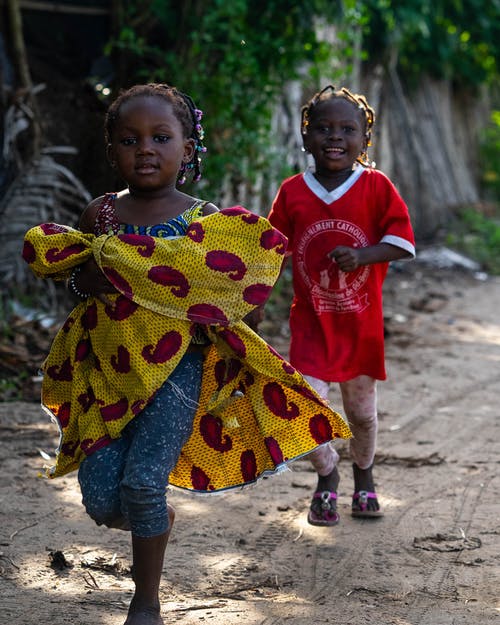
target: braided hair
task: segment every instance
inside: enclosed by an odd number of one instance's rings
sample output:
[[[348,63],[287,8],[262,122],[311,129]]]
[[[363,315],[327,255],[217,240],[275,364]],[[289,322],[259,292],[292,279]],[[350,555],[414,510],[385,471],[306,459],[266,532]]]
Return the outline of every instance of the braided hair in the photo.
[[[201,122],[203,112],[198,109],[190,96],[181,92],[174,87],[161,83],[137,84],[120,92],[118,96],[110,106],[106,114],[104,125],[106,143],[110,143],[117,122],[119,118],[122,105],[135,97],[161,97],[170,104],[175,115],[181,124],[186,138],[193,139],[195,143],[195,148],[192,159],[188,163],[183,163],[177,177],[177,183],[183,185],[186,181],[186,174],[191,171],[193,175],[193,182],[201,180],[201,154],[206,152],[207,148],[203,145],[204,132]]]
[[[313,96],[301,109],[301,131],[302,135],[306,135],[311,118],[314,114],[314,110],[317,104],[326,100],[339,98],[344,99],[351,103],[360,110],[364,120],[365,126],[364,130],[365,134],[367,147],[371,146],[371,140],[372,130],[375,120],[375,111],[368,103],[366,99],[363,95],[352,93],[349,89],[345,88],[336,89],[333,85],[328,85]],[[376,165],[369,159],[366,148],[356,160],[365,167],[373,167]]]

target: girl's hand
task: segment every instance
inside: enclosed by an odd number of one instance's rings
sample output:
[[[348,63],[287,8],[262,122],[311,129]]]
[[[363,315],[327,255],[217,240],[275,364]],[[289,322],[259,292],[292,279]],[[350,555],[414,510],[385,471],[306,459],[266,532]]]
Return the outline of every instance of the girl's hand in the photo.
[[[362,266],[380,263],[387,263],[392,261],[411,257],[412,253],[400,247],[384,242],[375,245],[358,248],[354,248],[346,246],[338,246],[327,255],[338,264],[339,268],[345,272],[353,271]]]
[[[117,293],[116,289],[108,280],[97,264],[94,258],[92,257],[80,266],[80,269],[75,278],[75,283],[79,291],[90,295],[98,299],[105,305],[111,305],[110,300],[105,296],[108,294]]]
[[[254,332],[258,333],[258,327],[264,318],[264,306],[262,305],[257,307],[245,316],[243,320]]]
[[[338,246],[327,255],[338,264],[340,270],[347,272],[351,272],[357,269],[361,265],[360,258],[360,250],[358,249],[345,246]]]

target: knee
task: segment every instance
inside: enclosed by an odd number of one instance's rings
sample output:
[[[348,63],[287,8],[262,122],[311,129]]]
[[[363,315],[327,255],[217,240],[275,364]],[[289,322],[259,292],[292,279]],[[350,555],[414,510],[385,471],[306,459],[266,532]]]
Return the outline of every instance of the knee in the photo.
[[[361,429],[370,430],[376,429],[378,424],[378,419],[376,413],[370,413],[354,411],[350,411],[348,415],[346,412],[346,414],[349,424],[353,426]]]
[[[166,507],[166,488],[160,488],[150,484],[135,484],[124,480],[121,485],[121,498],[123,505],[129,512],[131,516],[141,516],[147,513],[148,510]]]
[[[111,500],[103,494],[91,494],[82,492],[82,502],[88,515],[95,521],[97,525],[104,525],[108,527],[121,528],[126,529],[126,524],[122,515],[120,502],[117,500]]]
[[[108,489],[104,489],[102,484],[90,480],[82,470],[79,474],[79,480],[82,497],[82,502],[88,515],[99,525],[104,525],[108,527],[121,527],[123,524],[123,518],[120,500],[118,492],[113,492]]]
[[[307,455],[314,468],[317,473],[322,476],[329,475],[336,465],[339,459],[338,455],[331,445],[327,444],[319,447]]]

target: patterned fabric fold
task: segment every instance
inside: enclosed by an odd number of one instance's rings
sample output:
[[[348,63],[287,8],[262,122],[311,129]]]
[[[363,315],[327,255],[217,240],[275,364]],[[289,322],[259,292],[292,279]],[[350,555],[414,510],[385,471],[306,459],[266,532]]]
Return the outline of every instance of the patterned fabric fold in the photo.
[[[65,280],[74,268],[92,255],[117,290],[110,307],[91,297],[74,308],[55,338],[43,366],[42,403],[60,426],[61,438],[55,464],[47,473],[54,478],[76,469],[84,457],[119,437],[122,430],[152,399],[186,352],[197,323],[202,325],[212,344],[207,348],[200,400],[192,433],[170,478],[171,485],[196,491],[209,492],[244,485],[336,437],[350,438],[350,430],[340,415],[330,408],[289,364],[242,321],[245,315],[266,300],[279,273],[287,241],[268,221],[238,206],[200,218],[190,224],[186,237],[164,239],[143,235],[89,235],[60,224],[43,224],[29,230],[25,237],[23,256],[38,277]]]

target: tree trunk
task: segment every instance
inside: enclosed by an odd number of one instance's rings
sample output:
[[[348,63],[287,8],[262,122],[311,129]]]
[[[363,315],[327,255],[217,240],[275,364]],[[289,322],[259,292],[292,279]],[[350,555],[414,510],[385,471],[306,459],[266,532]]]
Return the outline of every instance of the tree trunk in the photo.
[[[385,80],[375,128],[374,154],[377,165],[392,179],[409,205],[417,235],[421,238],[430,238],[446,226],[457,210],[480,202],[478,179],[479,123],[488,117],[478,114],[478,107],[482,106],[479,98],[473,98],[464,93],[454,91],[450,83],[423,77],[415,91],[406,93],[395,71],[389,70]]]
[[[41,142],[41,132],[35,97],[33,93],[33,88],[23,34],[22,18],[18,0],[8,0],[7,4],[11,42],[15,57],[14,62],[17,70],[17,74],[21,89],[26,95],[26,100],[32,112],[32,155],[36,157],[40,154]]]
[[[15,63],[21,87],[29,91],[32,87],[32,84],[24,41],[21,13],[18,0],[7,0],[8,11],[11,41],[15,56]]]

